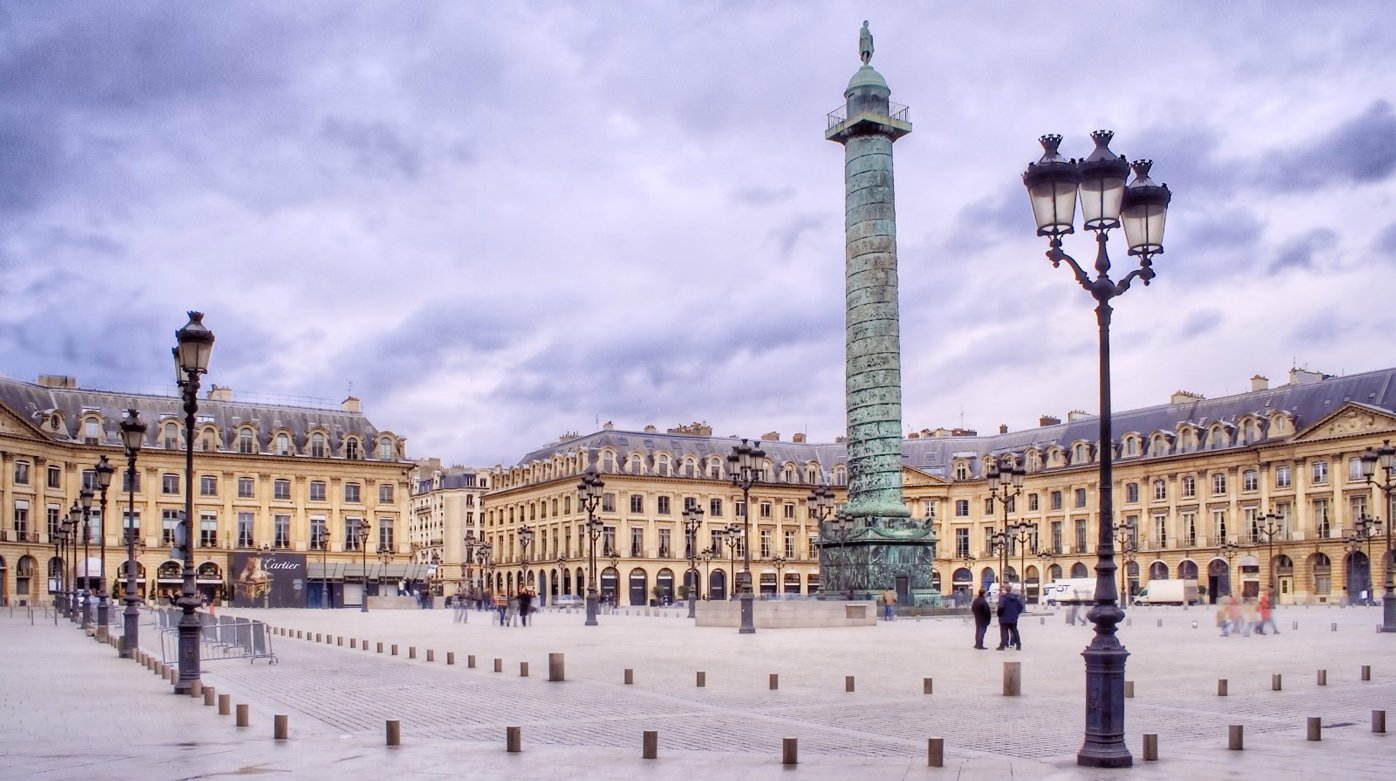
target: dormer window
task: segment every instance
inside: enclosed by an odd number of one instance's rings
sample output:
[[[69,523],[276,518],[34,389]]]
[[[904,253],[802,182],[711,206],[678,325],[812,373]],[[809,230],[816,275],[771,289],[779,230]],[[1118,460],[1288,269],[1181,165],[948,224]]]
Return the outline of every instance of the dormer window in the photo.
[[[95,417],[89,417],[84,419],[84,444],[93,445],[100,444],[101,428],[100,420]]]
[[[348,438],[345,443],[345,457],[349,460],[360,460],[359,445],[359,441],[355,438]]]
[[[179,428],[176,423],[168,422],[162,428],[162,432],[163,448],[172,450],[178,449],[180,440],[179,433]]]
[[[279,456],[286,456],[291,454],[290,436],[283,432],[276,435],[275,442],[275,454]]]
[[[321,433],[317,432],[311,435],[311,456],[317,458],[324,458],[327,454],[325,436]]]
[[[243,428],[239,430],[238,439],[238,452],[242,454],[254,454],[256,451],[255,441],[252,429],[248,428]]]
[[[388,461],[395,460],[396,453],[393,441],[390,437],[384,437],[379,440],[378,457],[379,460]]]

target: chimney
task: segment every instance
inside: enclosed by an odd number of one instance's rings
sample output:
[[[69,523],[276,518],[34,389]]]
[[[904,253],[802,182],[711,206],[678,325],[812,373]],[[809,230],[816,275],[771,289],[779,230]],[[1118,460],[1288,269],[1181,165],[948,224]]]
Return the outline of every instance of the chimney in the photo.
[[[1205,395],[1185,390],[1176,390],[1170,398],[1170,404],[1176,405],[1189,403],[1199,401],[1205,399]]]
[[[208,392],[208,399],[212,401],[229,402],[233,401],[232,394],[232,390],[230,386],[220,386],[214,383]]]
[[[349,395],[341,403],[341,410],[347,413],[362,414],[361,404],[361,400],[357,397]]]
[[[1054,416],[1042,415],[1039,419],[1039,426],[1044,427],[1054,425],[1059,425],[1061,422],[1060,418]]]
[[[1289,374],[1289,383],[1292,385],[1305,385],[1317,383],[1324,379],[1324,375],[1320,372],[1316,372],[1304,369],[1292,368]]]
[[[792,442],[797,444],[801,444],[805,443],[806,439],[806,435],[802,432],[799,432],[792,435]]]
[[[1251,392],[1264,391],[1269,389],[1269,382],[1268,378],[1258,374],[1256,374],[1250,379],[1251,387],[1250,388]]]
[[[1088,416],[1086,412],[1082,410],[1077,409],[1075,410],[1069,410],[1067,418],[1068,422],[1074,421]]]
[[[602,426],[602,430],[607,431],[612,431],[615,427],[613,421],[608,421]]]
[[[43,387],[67,389],[73,389],[77,387],[77,382],[75,377],[66,375],[38,375],[37,384]]]
[[[780,441],[780,436],[779,432],[772,431],[761,435],[761,441]]]
[[[1008,430],[1008,426],[1005,424],[999,424],[999,434],[1002,435],[1009,433]]]
[[[643,430],[644,433],[654,434],[658,432],[657,426],[652,425],[646,425]]]
[[[920,438],[919,432],[913,431],[908,433],[907,439],[911,440],[915,440]]]

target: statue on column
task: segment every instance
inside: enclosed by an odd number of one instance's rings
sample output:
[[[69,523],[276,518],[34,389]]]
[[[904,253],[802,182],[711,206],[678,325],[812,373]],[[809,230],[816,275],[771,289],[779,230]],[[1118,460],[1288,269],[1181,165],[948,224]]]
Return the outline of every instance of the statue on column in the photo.
[[[869,64],[874,51],[874,44],[873,37],[870,31],[868,21],[864,20],[859,36],[859,42],[860,60],[865,65]]]

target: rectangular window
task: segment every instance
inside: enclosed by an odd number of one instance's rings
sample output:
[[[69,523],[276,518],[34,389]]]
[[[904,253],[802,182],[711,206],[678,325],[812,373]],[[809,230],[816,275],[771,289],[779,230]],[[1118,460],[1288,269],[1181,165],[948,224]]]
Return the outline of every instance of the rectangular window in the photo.
[[[607,493],[602,495],[601,508],[601,512],[612,513],[616,512],[616,495],[613,493]]]
[[[984,515],[994,515],[994,497],[985,498],[984,507]]]
[[[771,519],[773,510],[771,502],[763,502],[759,504],[759,517],[762,519]]]
[[[1052,552],[1057,555],[1063,554],[1063,523],[1060,521],[1054,521],[1051,525],[1051,536]]]
[[[254,479],[250,477],[239,477],[237,481],[237,494],[238,498],[254,498]]]
[[[1357,531],[1357,525],[1360,519],[1367,515],[1368,506],[1367,501],[1367,497],[1363,495],[1349,497],[1349,528]],[[1375,529],[1369,529],[1369,534],[1375,534]]]
[[[360,550],[359,533],[363,523],[362,518],[352,517],[346,517],[344,527],[344,545],[343,549],[346,551],[356,551]]]
[[[612,526],[604,526],[602,530],[601,541],[602,556],[610,556],[618,554],[616,543],[616,529]]]
[[[134,542],[138,545],[142,543],[141,534],[141,519],[140,510],[136,510],[134,515],[130,515],[129,510],[123,510],[123,526],[125,530],[124,536],[121,539],[121,544],[125,544],[128,539],[134,538]]]
[[[310,526],[309,549],[317,551],[326,549],[329,541],[329,533],[326,520],[323,516],[312,516],[310,520]]]
[[[49,506],[47,509],[47,528],[48,540],[51,542],[59,535],[63,518],[61,508],[57,506]]]
[[[664,558],[672,557],[673,551],[671,541],[671,529],[663,528],[658,531],[659,537],[659,557]]]
[[[394,526],[392,518],[380,518],[379,527],[378,551],[390,551],[394,550]]]
[[[1258,473],[1254,470],[1248,470],[1243,473],[1243,479],[1242,490],[1245,492],[1254,492],[1258,490]]]
[[[631,513],[639,514],[644,512],[644,497],[640,494],[631,494],[629,497],[629,505]]]
[[[291,519],[290,515],[282,514],[274,515],[274,547],[278,549],[289,549],[291,546],[290,529]]]
[[[794,504],[787,503],[783,505],[783,518],[787,520],[794,520],[796,512]]]
[[[955,555],[959,558],[965,558],[970,555],[969,544],[969,528],[955,528]]]
[[[768,529],[761,529],[759,538],[760,556],[763,559],[769,559],[772,555],[772,530]]]
[[[383,483],[379,485],[379,504],[390,504],[394,502],[394,485],[390,483]]]
[[[1139,500],[1139,487],[1137,483],[1131,483],[1126,483],[1125,490],[1125,499],[1126,503],[1137,503]]]
[[[361,501],[360,496],[360,485],[356,482],[346,482],[344,488],[344,501],[348,503],[357,503]]]
[[[1228,541],[1227,512],[1225,509],[1213,509],[1212,516],[1213,535],[1217,544],[1223,544]]]
[[[179,475],[168,473],[162,474],[161,485],[162,483],[162,494],[171,495],[178,495],[180,491]]]
[[[1290,466],[1277,466],[1274,473],[1275,477],[1275,486],[1278,488],[1287,488],[1292,486],[1292,472]]]
[[[1348,460],[1348,481],[1362,482],[1366,480],[1362,473],[1361,464],[1361,459],[1358,457],[1353,457]]]
[[[326,501],[326,483],[323,481],[311,481],[309,485],[309,497],[310,501]],[[289,497],[289,481],[288,483],[288,499]]]
[[[139,471],[134,472],[123,470],[122,477],[121,492],[139,492],[141,489],[140,484],[141,484]]]
[[[1166,548],[1168,540],[1167,527],[1167,515],[1163,514],[1157,514],[1153,516],[1153,535],[1155,542],[1156,548]]]
[[[715,518],[722,517],[723,503],[721,499],[717,498],[710,499],[709,518]]]
[[[47,487],[56,489],[61,487],[61,468],[57,466],[49,466],[47,469]]]
[[[1312,483],[1318,485],[1327,484],[1329,480],[1328,461],[1316,461],[1312,463],[1311,473]]]
[[[1196,481],[1194,477],[1190,476],[1182,477],[1182,496],[1185,498],[1192,498],[1196,496]]]
[[[1155,501],[1167,501],[1167,485],[1165,481],[1160,479],[1153,482],[1153,496]]]
[[[14,480],[15,484],[24,485],[28,485],[30,478],[30,463],[25,461],[16,461],[14,465]]]
[[[1332,535],[1332,530],[1330,514],[1330,501],[1326,499],[1315,499],[1312,506],[1313,508],[1314,528],[1319,538],[1326,539]]]
[[[217,515],[213,512],[202,512],[200,516],[200,547],[217,547]]]
[[[217,496],[218,480],[216,476],[204,475],[200,477],[200,495],[210,497]]]
[[[783,555],[788,559],[793,559],[798,557],[798,553],[796,549],[796,532],[792,529],[786,529],[784,532],[784,541],[783,539],[784,548]]]
[[[291,484],[289,479],[276,479],[273,484],[274,488],[273,497],[276,500],[291,500]],[[323,483],[320,483],[321,490],[323,494]]]
[[[1063,496],[1060,490],[1050,492],[1050,510],[1061,510],[1063,507]]]
[[[1075,522],[1075,552],[1079,554],[1088,552],[1087,545],[1087,520],[1078,518]]]
[[[630,556],[639,558],[643,556],[644,533],[642,528],[631,528],[631,545]]]
[[[1035,493],[1028,494],[1028,512],[1034,512],[1039,511],[1039,495]]]
[[[742,501],[734,501],[734,511],[737,518],[746,518],[747,514],[746,503]]]
[[[657,499],[657,513],[661,515],[669,515],[671,512],[671,497],[667,496],[659,496]]]
[[[166,509],[162,511],[162,545],[172,545],[174,542],[175,529],[180,524],[180,511],[173,509]]]
[[[965,499],[960,499],[956,501],[956,508],[955,513],[956,517],[969,517],[969,500]]]
[[[1212,494],[1218,496],[1225,495],[1227,491],[1227,477],[1225,473],[1215,473],[1212,477]]]
[[[1085,508],[1087,503],[1087,491],[1083,488],[1078,488],[1074,490],[1075,504],[1075,508]]]
[[[29,513],[28,502],[21,500],[16,500],[14,510],[13,523],[14,529],[21,540],[25,539],[28,532],[28,521]]]
[[[237,516],[237,546],[240,548],[250,548],[255,547],[255,542],[253,536],[254,515],[250,512],[239,512]]]
[[[1182,533],[1186,547],[1196,547],[1197,543],[1196,522],[1195,512],[1185,512],[1181,514]]]

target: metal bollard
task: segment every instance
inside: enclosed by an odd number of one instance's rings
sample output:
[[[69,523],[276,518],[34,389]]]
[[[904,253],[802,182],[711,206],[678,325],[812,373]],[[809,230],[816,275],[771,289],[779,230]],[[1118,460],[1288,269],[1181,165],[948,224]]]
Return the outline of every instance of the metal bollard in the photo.
[[[221,716],[226,716],[231,714],[231,698],[229,694],[218,694],[218,714]]]
[[[200,680],[196,680],[192,682],[190,689],[189,696],[192,698],[196,698],[202,696],[202,684]]]
[[[855,676],[845,676],[845,693],[853,693],[855,690]]]
[[[1338,626],[1337,622],[1333,622],[1331,625],[1331,631],[1333,632],[1337,632],[1338,630]]]
[[[1292,630],[1298,631],[1297,630],[1299,629],[1299,625],[1298,621],[1293,621],[1292,624]]]
[[[563,653],[549,653],[549,664],[548,681],[553,682],[558,682],[565,681],[565,659]]]
[[[1144,761],[1158,761],[1158,735],[1155,733],[1145,733],[1143,736],[1143,748],[1142,757]]]
[[[1158,618],[1157,622],[1157,626],[1158,628],[1162,628],[1163,624],[1163,620]]]
[[[274,740],[283,741],[288,740],[288,715],[278,714],[274,716]]]
[[[1271,683],[1273,692],[1282,690],[1282,675],[1277,673],[1278,674],[1272,674],[1272,679]]]
[[[1244,730],[1243,725],[1228,725],[1228,749],[1238,751],[1243,750],[1244,746]]]
[[[787,765],[793,765],[798,764],[798,739],[794,737],[784,737],[782,743],[782,764]]]
[[[1134,681],[1126,680],[1124,683],[1124,698],[1134,698]]]
[[[322,642],[322,637],[321,633],[315,633],[315,642],[318,643]]]
[[[415,646],[409,646],[409,652],[408,659],[417,659],[417,654]]]
[[[400,745],[400,722],[397,720],[386,720],[386,746],[395,747]]]
[[[706,675],[704,671],[698,671],[696,674],[696,687],[705,687],[706,681]]]
[[[384,647],[382,642],[378,642],[376,645],[376,653],[382,654]]]
[[[467,667],[471,669],[476,668],[476,659],[475,655],[467,655]]]
[[[1021,693],[1021,662],[1005,662],[1003,669],[1003,696],[1019,696]]]
[[[517,726],[510,726],[506,728],[506,751],[509,753],[517,753],[521,752],[521,727]]]
[[[1307,717],[1307,732],[1306,741],[1321,741],[1322,726],[1321,721],[1321,717]]]
[[[494,672],[501,673],[503,668],[502,658],[494,658]]]
[[[519,664],[519,677],[529,677],[529,663],[525,661],[521,661]]]
[[[1371,717],[1371,730],[1373,733],[1384,734],[1386,731],[1386,710],[1373,710]]]
[[[206,706],[213,706],[216,702],[216,692],[215,687],[203,687],[203,704]]]
[[[624,673],[624,685],[632,685],[634,681],[633,669],[629,668],[625,668]]]
[[[944,743],[943,738],[937,737],[928,738],[927,751],[927,763],[929,767],[934,767],[938,768],[944,766]]]
[[[447,655],[446,665],[450,666],[455,664],[455,652],[448,652]]]
[[[391,653],[390,655],[394,656],[398,656],[398,644],[391,644],[390,649]]]
[[[643,732],[642,737],[642,759],[657,759],[658,737],[658,731],[648,730]]]
[[[343,636],[338,636],[336,639],[336,645],[342,647],[344,644],[344,640]]]
[[[236,727],[249,727],[249,705],[241,703],[236,705]]]
[[[1317,686],[1327,686],[1327,681],[1326,670],[1322,669],[1317,671]]]
[[[1218,679],[1217,684],[1217,696],[1227,696],[1228,690],[1228,683],[1227,679]]]
[[[350,642],[350,646],[351,650],[356,649],[358,642],[356,638],[351,638]]]
[[[779,686],[779,675],[775,673],[770,673],[769,678],[768,688],[772,691],[778,690]]]
[[[923,694],[928,695],[933,694],[933,678],[927,677],[923,679]]]
[[[1370,665],[1362,665],[1360,669],[1360,680],[1366,682],[1371,681],[1371,669]]]

